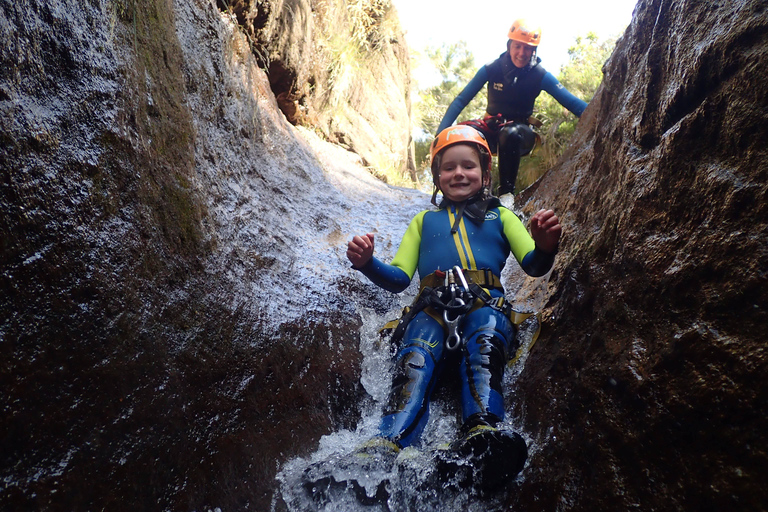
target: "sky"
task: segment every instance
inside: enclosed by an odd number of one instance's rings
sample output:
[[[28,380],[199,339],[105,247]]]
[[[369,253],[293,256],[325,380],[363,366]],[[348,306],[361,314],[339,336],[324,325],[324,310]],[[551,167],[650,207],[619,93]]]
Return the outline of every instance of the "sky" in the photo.
[[[570,0],[531,0],[524,2],[517,0],[443,0],[436,2],[421,0],[390,0],[395,6],[409,46],[413,50],[421,51],[428,45],[435,46],[464,40],[473,54],[478,67],[495,59],[506,49],[507,33],[513,21],[518,18],[524,18],[542,27],[542,41],[538,50],[543,67],[557,76],[561,66],[568,61],[567,49],[575,44],[575,38],[594,31],[601,40],[621,35],[629,23],[637,0],[584,0],[577,2]],[[429,74],[425,69],[414,69],[413,73],[420,87],[428,86]]]

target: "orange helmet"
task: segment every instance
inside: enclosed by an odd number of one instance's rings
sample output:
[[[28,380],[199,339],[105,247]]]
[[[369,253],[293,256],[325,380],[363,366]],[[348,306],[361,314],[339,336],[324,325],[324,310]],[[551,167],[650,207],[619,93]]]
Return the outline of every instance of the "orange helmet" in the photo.
[[[461,143],[468,143],[476,145],[479,154],[484,177],[490,181],[491,159],[491,152],[485,137],[476,129],[468,125],[460,125],[451,126],[441,131],[431,144],[430,149],[432,178],[433,176],[434,189],[431,202],[437,206],[436,198],[437,194],[440,189],[439,183],[440,152],[449,146]]]
[[[489,171],[491,166],[491,152],[487,142],[483,135],[476,129],[468,125],[460,125],[451,126],[441,131],[432,143],[430,148],[431,164],[433,175],[437,170],[437,160],[436,156],[444,149],[452,145],[459,143],[474,143],[486,151],[480,151],[483,171]]]
[[[540,44],[542,32],[540,27],[530,27],[525,19],[519,19],[514,21],[508,33],[508,39],[520,42],[529,46],[537,47]]]

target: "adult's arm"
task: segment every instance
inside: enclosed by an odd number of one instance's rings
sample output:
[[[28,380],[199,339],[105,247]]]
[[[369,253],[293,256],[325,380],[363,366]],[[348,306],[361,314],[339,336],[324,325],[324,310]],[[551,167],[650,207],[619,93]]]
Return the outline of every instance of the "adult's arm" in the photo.
[[[464,88],[451,103],[443,117],[437,131],[436,135],[446,128],[452,125],[463,110],[481,90],[488,80],[486,66],[482,66],[477,72],[473,78]]]
[[[579,118],[588,104],[571,93],[548,71],[543,78],[541,84],[541,88],[553,97],[565,108]]]

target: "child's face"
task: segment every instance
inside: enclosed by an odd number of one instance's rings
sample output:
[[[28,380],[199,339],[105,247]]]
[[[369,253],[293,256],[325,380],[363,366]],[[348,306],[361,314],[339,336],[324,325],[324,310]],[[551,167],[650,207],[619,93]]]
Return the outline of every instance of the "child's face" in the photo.
[[[519,68],[523,68],[529,64],[531,60],[534,48],[528,45],[516,41],[512,41],[509,48],[509,55],[514,65]]]
[[[458,202],[468,199],[480,191],[484,184],[483,175],[478,151],[470,145],[464,144],[455,144],[445,149],[440,162],[438,183],[440,188],[445,196],[452,201]]]

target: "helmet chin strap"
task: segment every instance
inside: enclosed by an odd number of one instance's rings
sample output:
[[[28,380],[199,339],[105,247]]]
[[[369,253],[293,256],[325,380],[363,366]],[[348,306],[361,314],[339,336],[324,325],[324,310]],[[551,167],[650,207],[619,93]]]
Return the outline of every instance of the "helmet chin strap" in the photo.
[[[491,179],[490,170],[490,162],[489,167],[483,171],[484,179],[483,178],[484,183],[480,191],[471,198],[468,199],[478,198],[484,200],[490,198],[492,195],[490,191],[490,183]],[[444,196],[442,201],[438,204],[436,200],[437,194],[440,190],[436,178],[433,182],[433,192],[430,203],[439,208],[443,206],[445,202],[450,200]]]
[[[439,190],[437,184],[434,184],[433,194],[432,195],[431,202],[434,206],[439,207],[441,206],[436,202],[436,197]]]
[[[444,196],[441,202],[438,204],[433,203],[439,208],[446,208],[453,204],[456,207],[455,220],[450,233],[457,233],[461,219],[465,216],[468,217],[473,221],[478,224],[482,223],[485,219],[486,212],[491,208],[497,207],[501,205],[498,199],[491,195],[488,187],[485,186],[473,196],[463,201],[454,201]],[[436,196],[437,189],[433,195],[433,201]]]

